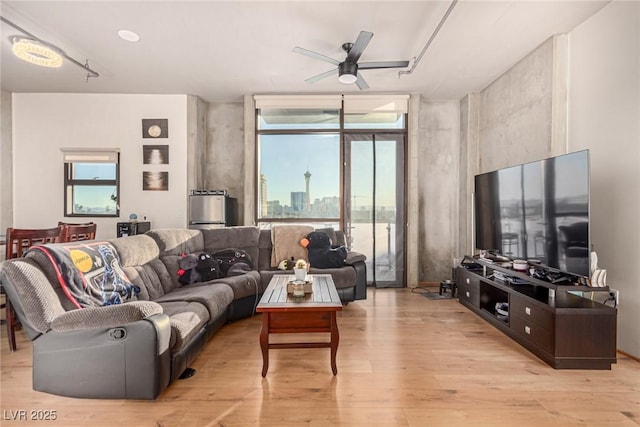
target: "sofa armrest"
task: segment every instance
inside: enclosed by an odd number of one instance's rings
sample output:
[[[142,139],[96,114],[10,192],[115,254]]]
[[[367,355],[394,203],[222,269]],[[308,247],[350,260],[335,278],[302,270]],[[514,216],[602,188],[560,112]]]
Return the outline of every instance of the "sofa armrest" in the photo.
[[[104,399],[155,399],[161,391],[165,389],[170,382],[171,358],[169,347],[171,331],[170,318],[164,314],[154,314],[140,321],[136,321],[115,327],[104,327],[63,332],[50,331],[36,338],[33,342],[33,389],[62,396]]]
[[[358,262],[363,262],[367,259],[365,255],[358,252],[352,251],[351,251],[347,253],[347,256],[345,260],[345,264],[352,265],[353,265]]]
[[[97,328],[110,328],[142,320],[156,314],[162,314],[164,309],[157,303],[149,301],[134,301],[129,303],[99,307],[92,307],[74,310],[63,313],[54,319],[51,323],[51,330],[58,332],[63,332],[76,331]]]
[[[355,261],[352,265],[356,272],[355,295],[355,300],[366,300],[367,296],[367,268],[365,263],[362,259],[362,261]]]

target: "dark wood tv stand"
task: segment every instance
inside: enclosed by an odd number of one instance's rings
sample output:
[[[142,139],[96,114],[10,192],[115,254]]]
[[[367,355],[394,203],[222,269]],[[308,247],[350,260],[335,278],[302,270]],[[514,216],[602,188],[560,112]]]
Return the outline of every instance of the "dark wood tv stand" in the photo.
[[[595,289],[584,286],[564,286],[542,281],[525,274],[480,260],[473,260],[483,266],[482,270],[468,270],[462,267],[456,268],[456,280],[459,302],[527,349],[555,369],[611,369],[611,364],[616,362],[616,331],[617,309],[570,293],[570,291],[590,291]],[[523,280],[526,284],[513,284],[492,278],[494,271],[500,271]],[[495,307],[497,302],[507,302],[509,306],[508,316],[500,316]]]

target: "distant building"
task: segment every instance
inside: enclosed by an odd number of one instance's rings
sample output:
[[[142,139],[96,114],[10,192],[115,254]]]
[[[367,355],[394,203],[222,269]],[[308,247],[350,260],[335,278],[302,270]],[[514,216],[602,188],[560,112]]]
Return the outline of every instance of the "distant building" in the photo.
[[[293,211],[299,212],[304,210],[306,205],[307,205],[306,198],[306,193],[304,192],[292,192],[290,193],[291,201],[291,206]]]
[[[267,189],[267,179],[266,175],[262,174],[260,176],[260,193],[261,213],[261,217],[268,217],[268,207],[267,196],[268,198]]]
[[[307,170],[304,175],[305,179],[306,189],[305,194],[306,192],[305,210],[309,211],[310,207],[310,181],[311,173]]]
[[[274,200],[272,201],[268,201],[267,204],[267,212],[266,217],[272,218],[276,217],[280,217],[283,215],[284,211],[284,207],[281,205],[279,200]]]

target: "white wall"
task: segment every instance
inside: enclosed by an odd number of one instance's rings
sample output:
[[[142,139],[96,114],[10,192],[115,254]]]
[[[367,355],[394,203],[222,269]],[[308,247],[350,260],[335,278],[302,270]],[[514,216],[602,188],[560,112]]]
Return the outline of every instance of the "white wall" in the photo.
[[[120,149],[120,218],[92,218],[98,225],[97,239],[111,238],[116,236],[116,221],[127,221],[130,213],[136,213],[141,221],[145,215],[153,228],[186,227],[187,163],[187,95],[58,94],[14,93],[12,98],[13,122],[13,226],[20,228],[44,228],[55,226],[58,220],[64,220],[63,201],[63,167],[61,147],[100,147]],[[165,144],[169,145],[169,165],[143,165],[142,144]],[[142,170],[169,171],[169,191],[142,191]],[[168,139],[142,139],[142,118],[168,118]]]
[[[6,228],[12,226],[13,213],[12,198],[12,143],[11,102],[11,93],[2,90],[0,93],[0,234],[4,235]],[[0,254],[0,260],[5,255]]]
[[[618,315],[618,349],[640,358],[640,225],[640,2],[615,1],[570,33],[569,123],[569,151],[589,149],[591,161],[591,239],[602,266],[608,270],[607,285],[620,291],[620,303]]]

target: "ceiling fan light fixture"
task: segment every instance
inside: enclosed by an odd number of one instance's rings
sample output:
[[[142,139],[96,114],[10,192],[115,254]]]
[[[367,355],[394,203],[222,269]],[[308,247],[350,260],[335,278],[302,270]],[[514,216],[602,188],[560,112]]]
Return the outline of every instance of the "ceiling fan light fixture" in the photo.
[[[25,61],[39,66],[56,68],[61,66],[63,61],[62,54],[52,47],[33,39],[24,37],[12,37],[12,50],[15,56]]]
[[[351,84],[357,81],[357,76],[352,74],[340,74],[338,80],[342,83],[347,84]]]
[[[345,61],[339,64],[338,68],[339,76],[338,78],[340,82],[346,84],[350,84],[356,82],[357,78],[357,74],[358,68],[357,64]]]

